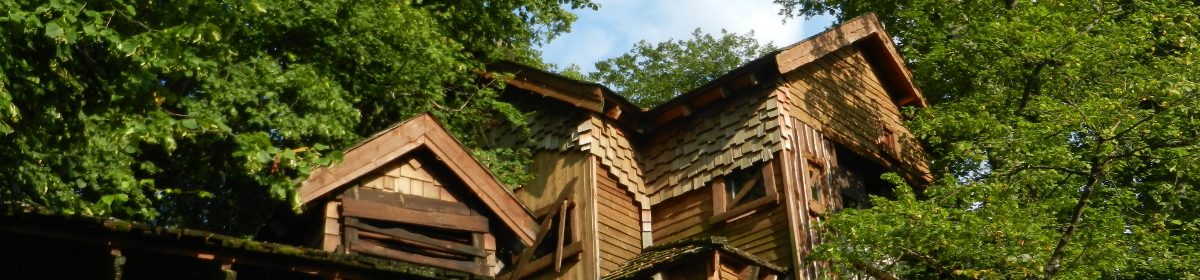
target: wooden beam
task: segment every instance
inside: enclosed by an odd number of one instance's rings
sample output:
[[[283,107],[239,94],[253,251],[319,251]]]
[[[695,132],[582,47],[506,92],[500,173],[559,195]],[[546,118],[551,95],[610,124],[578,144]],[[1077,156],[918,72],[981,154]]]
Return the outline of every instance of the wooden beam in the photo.
[[[473,216],[444,213],[428,212],[408,209],[380,203],[349,198],[344,198],[342,204],[344,216],[354,217],[427,226],[444,229],[469,231],[474,232],[489,232],[488,219],[482,216]]]
[[[547,255],[535,260],[532,260],[522,267],[520,273],[512,279],[521,279],[543,269],[550,267],[556,259],[549,255]],[[583,242],[575,242],[570,245],[564,246],[562,255],[565,257],[576,256],[582,253]]]
[[[367,240],[358,240],[351,245],[352,251],[375,256],[394,259],[419,264],[475,274],[479,274],[478,265],[472,261],[463,261],[431,257],[387,248],[378,243]]]
[[[713,210],[713,215],[716,216],[726,212],[727,206],[727,198],[725,194],[724,176],[719,176],[713,179],[711,188],[712,192]]]
[[[564,234],[566,231],[566,219],[569,214],[568,210],[570,200],[564,200],[561,204],[558,217],[558,227],[555,256],[555,272],[561,272],[563,253]]]
[[[358,199],[382,203],[414,210],[462,215],[472,215],[471,209],[465,204],[458,202],[447,201],[414,195],[357,186],[354,188],[358,193]]]
[[[0,231],[22,234],[28,234],[80,243],[118,248],[122,251],[142,251],[158,255],[194,258],[201,254],[210,254],[213,261],[235,262],[241,265],[312,274],[332,278],[341,277],[353,279],[374,279],[389,275],[393,278],[400,276],[411,276],[408,272],[377,268],[364,263],[358,263],[353,260],[322,260],[322,251],[292,246],[263,243],[265,247],[297,249],[304,254],[265,254],[259,249],[236,246],[228,246],[199,241],[195,236],[178,236],[173,233],[159,233],[160,228],[155,228],[153,233],[140,229],[130,232],[121,232],[84,227],[54,225],[38,222],[27,222],[15,221],[0,223]]]
[[[517,236],[523,244],[531,244],[537,231],[537,223],[521,203],[496,180],[457,140],[451,137],[443,128],[426,134],[430,149],[438,156],[445,159],[444,163],[470,188],[488,208],[499,217],[502,222],[515,232]]]
[[[431,129],[418,118],[410,121],[404,125],[385,132],[346,152],[344,159],[340,164],[315,170],[303,184],[298,192],[302,202],[307,203],[357,179],[426,144],[421,141],[421,134]]]
[[[346,225],[361,230],[359,234],[370,232],[381,235],[386,239],[420,247],[450,253],[467,255],[481,257],[486,257],[487,253],[483,249],[453,242],[441,240],[429,237],[400,228],[395,228],[385,229],[372,226],[362,223],[358,223],[351,225]]]

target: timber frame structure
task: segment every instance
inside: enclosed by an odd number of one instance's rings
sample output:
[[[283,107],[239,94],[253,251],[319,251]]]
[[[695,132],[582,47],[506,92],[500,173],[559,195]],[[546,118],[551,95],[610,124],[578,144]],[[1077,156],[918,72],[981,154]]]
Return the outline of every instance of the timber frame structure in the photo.
[[[503,98],[530,115],[528,135],[516,128],[496,127],[484,137],[495,147],[525,147],[534,151],[534,182],[513,190],[516,197],[544,222],[537,243],[573,244],[571,254],[554,255],[553,264],[502,271],[500,279],[815,279],[827,274],[828,265],[803,260],[822,239],[815,227],[824,217],[843,208],[869,207],[868,195],[892,196],[892,186],[879,178],[884,172],[896,172],[918,189],[931,179],[922,148],[903,125],[902,107],[926,107],[926,101],[912,81],[911,75],[877,18],[870,13],[762,57],[655,108],[640,109],[602,85],[575,80],[513,63],[498,62],[489,68],[494,72],[514,73]],[[571,216],[556,229],[545,224],[564,211]],[[573,239],[561,240],[563,227],[570,229]]]
[[[71,260],[92,262],[81,270],[19,274],[27,277],[96,275],[119,279],[200,278],[351,279],[814,279],[829,275],[826,264],[804,260],[822,238],[813,227],[828,215],[844,208],[869,208],[868,195],[891,196],[893,187],[879,178],[883,172],[896,172],[918,189],[931,180],[923,149],[903,125],[902,107],[925,107],[926,103],[883,27],[871,13],[761,57],[655,108],[641,109],[602,85],[575,80],[511,62],[492,63],[482,77],[511,76],[500,99],[529,114],[528,129],[500,124],[479,135],[486,146],[532,149],[534,181],[511,190],[501,184],[428,113],[403,121],[346,150],[343,163],[314,170],[298,191],[305,212],[279,215],[259,232],[258,242],[185,229],[168,229],[108,219],[19,211],[0,216],[0,236],[38,242],[68,240],[52,248],[78,255]],[[0,244],[10,252],[39,252],[37,242]],[[12,271],[50,257],[44,254],[3,264]]]

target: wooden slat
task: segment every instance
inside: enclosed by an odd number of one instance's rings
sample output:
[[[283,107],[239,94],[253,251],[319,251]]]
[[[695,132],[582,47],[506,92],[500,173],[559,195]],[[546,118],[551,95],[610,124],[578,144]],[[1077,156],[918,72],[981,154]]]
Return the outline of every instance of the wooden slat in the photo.
[[[398,222],[417,225],[421,225],[444,229],[459,230],[474,232],[489,232],[488,219],[481,216],[474,216],[420,211],[408,209],[380,203],[350,198],[346,198],[342,201],[343,215],[376,220]]]
[[[351,226],[359,224],[358,223],[358,219],[351,217],[344,217],[342,222],[351,227],[349,227],[345,228],[342,233],[342,244],[338,250],[342,253],[348,253],[350,249],[350,245],[357,241],[358,241],[358,233],[357,229]]]
[[[490,268],[490,264],[488,261],[488,256],[487,251],[481,248],[486,248],[486,240],[485,233],[473,233],[471,243],[475,248],[479,248],[483,252],[483,256],[477,256],[475,259],[475,263],[477,264],[480,274],[489,275],[491,271]]]
[[[555,258],[555,272],[561,272],[561,268],[563,255],[563,244],[565,240],[566,224],[566,220],[569,212],[567,212],[570,205],[570,200],[564,200],[561,204],[558,217],[558,227],[556,247],[554,256]]]
[[[462,215],[471,215],[471,210],[466,204],[424,197],[408,194],[390,192],[368,188],[358,188],[359,199],[364,200],[392,205],[414,210]]]
[[[484,273],[479,270],[478,264],[472,261],[463,261],[431,257],[387,248],[378,243],[367,240],[359,240],[350,245],[351,250],[355,252],[404,261],[422,265],[425,265],[447,269],[475,274],[480,275]]]
[[[346,225],[359,229],[359,233],[362,234],[369,231],[386,237],[387,239],[429,249],[437,250],[452,253],[469,255],[481,257],[486,257],[487,253],[483,249],[459,243],[432,238],[400,228],[391,228],[385,229],[372,226],[362,223],[358,223],[353,225]]]

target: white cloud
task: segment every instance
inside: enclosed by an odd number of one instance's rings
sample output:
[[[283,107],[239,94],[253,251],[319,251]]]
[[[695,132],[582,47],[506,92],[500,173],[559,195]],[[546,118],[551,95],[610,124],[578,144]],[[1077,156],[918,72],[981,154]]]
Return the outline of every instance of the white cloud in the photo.
[[[580,18],[573,25],[571,33],[565,34],[541,48],[546,61],[564,67],[570,64],[577,64],[586,72],[594,69],[593,64],[597,61],[626,53],[639,39],[654,43],[670,39],[686,39],[694,29],[699,28],[708,33],[715,33],[722,29],[741,34],[754,30],[756,38],[761,42],[771,42],[778,47],[786,46],[818,32],[828,26],[831,19],[827,17],[819,17],[812,20],[790,19],[784,24],[782,16],[778,15],[779,6],[768,0],[750,0],[733,2],[726,0],[675,0],[653,1],[627,0],[597,0],[601,7],[599,11],[584,10],[576,11]]]

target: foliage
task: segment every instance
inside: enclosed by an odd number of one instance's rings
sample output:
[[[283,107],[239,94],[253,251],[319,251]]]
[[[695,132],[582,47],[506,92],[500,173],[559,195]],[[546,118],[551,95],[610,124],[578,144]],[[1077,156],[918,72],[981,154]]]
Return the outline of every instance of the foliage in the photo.
[[[651,107],[665,102],[687,90],[698,87],[734,69],[775,49],[770,43],[760,44],[753,36],[753,31],[743,35],[722,30],[720,36],[702,33],[700,29],[692,31],[692,39],[676,41],[672,39],[652,45],[643,40],[636,43],[629,53],[597,62],[595,72],[587,74],[588,78],[611,87],[639,106]]]
[[[873,11],[879,14],[933,106],[917,113],[910,126],[926,146],[940,180],[928,188],[922,200],[903,195],[896,201],[877,200],[875,209],[845,211],[826,223],[830,238],[819,248],[816,259],[830,260],[845,276],[879,270],[906,278],[1068,278],[1175,279],[1200,277],[1200,207],[1196,189],[1200,171],[1198,131],[1200,125],[1199,46],[1200,10],[1193,1],[949,1],[927,0],[892,2],[848,0],[778,0],[787,15],[815,15],[834,12],[842,20]]]
[[[482,1],[385,1],[357,0],[283,1],[187,1],[166,3],[130,1],[7,1],[0,1],[0,129],[0,201],[7,205],[30,204],[71,212],[122,217],[164,225],[188,226],[236,234],[252,233],[276,206],[296,203],[295,189],[311,168],[338,160],[340,149],[376,131],[425,111],[431,111],[469,146],[475,141],[467,132],[494,119],[521,120],[513,108],[495,100],[499,86],[480,82],[476,74],[486,60],[498,58],[537,61],[531,48],[566,30],[573,17],[568,8],[597,8],[587,0]]]

